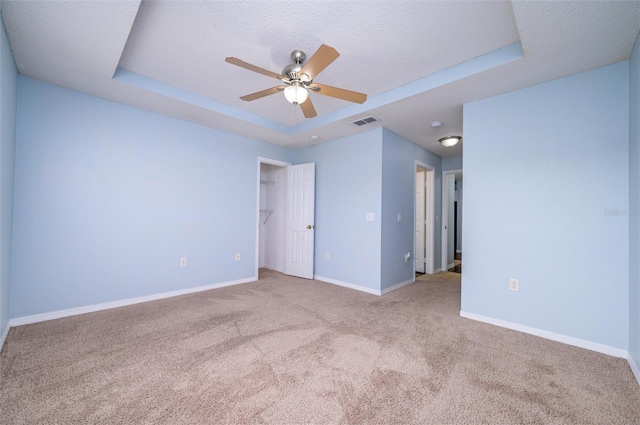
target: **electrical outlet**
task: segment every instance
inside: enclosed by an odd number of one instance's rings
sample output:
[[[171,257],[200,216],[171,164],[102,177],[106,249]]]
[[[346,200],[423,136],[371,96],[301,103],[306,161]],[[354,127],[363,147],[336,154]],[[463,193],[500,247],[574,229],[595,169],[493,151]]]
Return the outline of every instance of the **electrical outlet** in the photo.
[[[186,267],[187,265],[187,259],[186,257],[182,257],[181,259],[180,257],[180,267]]]
[[[240,253],[236,253],[235,255],[235,259],[236,261],[240,261],[241,257]]]
[[[367,212],[365,217],[366,221],[374,221],[374,213],[372,212]]]
[[[515,291],[518,292],[519,290],[519,280],[517,279],[512,278],[510,279],[509,280],[509,288],[511,291]]]
[[[398,213],[397,216],[397,221],[400,222],[402,221],[402,217],[401,213]]]
[[[330,258],[330,254],[329,252],[325,252],[325,260],[329,260]]]

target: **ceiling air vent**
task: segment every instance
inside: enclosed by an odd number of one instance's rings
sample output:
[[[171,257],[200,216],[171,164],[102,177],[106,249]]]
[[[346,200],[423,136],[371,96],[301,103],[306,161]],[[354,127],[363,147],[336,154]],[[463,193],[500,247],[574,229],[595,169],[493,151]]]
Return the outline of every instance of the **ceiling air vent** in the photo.
[[[378,119],[372,116],[367,116],[369,117],[365,117],[352,122],[352,123],[356,125],[361,126],[378,121]]]

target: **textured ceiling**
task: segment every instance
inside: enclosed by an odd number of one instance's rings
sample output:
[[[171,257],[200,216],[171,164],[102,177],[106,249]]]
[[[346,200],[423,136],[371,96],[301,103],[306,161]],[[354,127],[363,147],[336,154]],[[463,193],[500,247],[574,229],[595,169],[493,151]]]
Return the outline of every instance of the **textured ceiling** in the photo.
[[[253,2],[235,1],[138,2],[134,1],[3,1],[1,12],[20,74],[97,96],[220,129],[290,147],[309,146],[311,134],[319,136],[321,142],[383,126],[441,156],[460,155],[464,142],[449,150],[439,145],[438,138],[451,134],[463,135],[462,104],[627,59],[640,27],[640,1],[545,2],[457,1],[310,1]],[[248,103],[238,97],[277,85],[278,81],[224,62],[229,55],[277,73],[290,62],[290,51],[301,48],[309,58],[322,43],[333,47],[342,55],[319,75],[314,81],[369,94],[363,106],[315,94],[311,95],[319,117],[307,119],[279,93]],[[361,127],[350,124],[354,119],[373,114],[381,122]],[[445,125],[433,130],[430,123],[437,120]]]

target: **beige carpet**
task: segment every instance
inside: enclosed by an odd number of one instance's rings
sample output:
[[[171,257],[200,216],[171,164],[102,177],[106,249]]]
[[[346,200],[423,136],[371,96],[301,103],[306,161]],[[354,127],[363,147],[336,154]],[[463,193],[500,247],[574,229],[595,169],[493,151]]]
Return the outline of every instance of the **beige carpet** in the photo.
[[[14,328],[10,333],[1,354],[1,424],[244,424],[263,423],[286,424],[404,424],[640,424],[640,390],[626,361],[459,317],[460,275],[452,273],[421,277],[417,282],[380,298],[325,283],[292,278],[263,270],[259,282]]]

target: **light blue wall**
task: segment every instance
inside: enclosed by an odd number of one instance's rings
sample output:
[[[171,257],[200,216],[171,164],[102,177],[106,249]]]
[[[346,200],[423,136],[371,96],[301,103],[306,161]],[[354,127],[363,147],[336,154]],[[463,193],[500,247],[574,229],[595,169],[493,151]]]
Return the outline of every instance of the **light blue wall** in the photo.
[[[627,61],[465,105],[464,109],[465,149],[464,172],[465,194],[462,289],[462,311],[519,324],[626,350],[629,338],[629,230],[627,212],[629,207],[629,67]],[[520,292],[508,291],[508,278],[520,279]]]
[[[13,273],[11,291],[11,317],[17,317],[254,277],[258,156],[290,161],[290,150],[104,100],[24,77],[19,77],[16,159]],[[188,257],[188,267],[179,268],[179,257]],[[236,262],[233,255],[241,252],[242,261]]]
[[[370,131],[294,151],[295,163],[316,162],[316,190],[315,275],[376,290],[380,288],[381,226],[382,138],[382,129],[375,129]],[[374,222],[365,221],[366,212],[374,212]],[[324,259],[325,252],[330,252],[330,260]]]
[[[382,144],[382,232],[381,289],[385,289],[400,283],[413,279],[415,216],[415,194],[416,160],[435,167],[435,211],[438,216],[441,210],[441,158],[412,143],[389,130],[384,129]],[[436,257],[435,264],[439,264],[440,258],[440,230],[438,225],[434,226],[435,234]],[[408,262],[404,261],[405,252],[410,252],[412,257]],[[396,220],[399,212],[401,216],[401,221]]]
[[[640,366],[640,36],[635,43],[630,60],[630,69],[629,138],[630,142],[629,161],[629,205],[630,209],[629,220],[629,309],[630,316],[629,332],[629,351],[636,364]]]
[[[462,154],[457,156],[447,157],[443,157],[442,160],[442,169],[443,171],[452,170],[463,169],[463,158]]]
[[[382,262],[390,261],[385,254],[394,248],[413,251],[413,184],[415,159],[436,166],[436,199],[440,199],[440,158],[386,130],[380,129],[294,151],[122,105],[19,76],[13,276],[11,282],[11,317],[20,317],[253,277],[254,266],[257,156],[299,163],[316,162],[316,275],[376,290],[410,279],[405,269],[384,268],[385,285],[381,285]],[[382,219],[392,217],[382,211],[384,192],[391,210],[400,206],[405,216],[401,238],[392,231],[397,222],[389,223],[383,236]],[[383,182],[383,133],[385,140],[387,179]],[[180,257],[188,257],[188,267],[178,267]],[[365,221],[366,212],[374,212],[374,222]],[[241,252],[243,261],[234,261],[234,252]],[[382,253],[383,239],[390,243]],[[330,260],[325,260],[324,252],[330,252]],[[436,244],[440,244],[437,227]]]
[[[0,18],[0,326],[0,337],[8,326],[10,310],[9,309],[11,268],[12,238],[14,180],[14,164],[16,137],[17,70],[8,41],[3,23]]]

